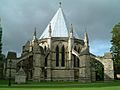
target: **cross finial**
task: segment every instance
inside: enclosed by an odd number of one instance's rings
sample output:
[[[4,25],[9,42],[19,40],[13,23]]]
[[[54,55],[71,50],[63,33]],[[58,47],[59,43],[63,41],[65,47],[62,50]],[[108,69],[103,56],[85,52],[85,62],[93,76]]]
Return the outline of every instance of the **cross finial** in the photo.
[[[61,2],[59,2],[59,7],[61,7]]]

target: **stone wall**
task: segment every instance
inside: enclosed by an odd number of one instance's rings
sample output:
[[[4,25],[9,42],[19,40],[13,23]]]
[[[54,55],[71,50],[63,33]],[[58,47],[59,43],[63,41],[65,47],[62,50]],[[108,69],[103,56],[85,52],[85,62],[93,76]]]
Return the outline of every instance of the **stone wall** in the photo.
[[[5,72],[6,70],[5,74],[6,72],[6,78],[10,78],[9,77],[10,72],[9,74],[10,70],[10,69],[11,68],[11,75],[12,79],[16,78],[15,77],[16,71],[17,60],[15,59],[11,59],[12,63],[11,66],[11,67],[10,66],[10,65],[9,63],[10,59],[8,59],[6,65],[7,63],[6,68]]]
[[[98,57],[94,56],[93,58],[97,60],[103,64],[104,68],[104,79],[105,81],[110,80],[114,80],[114,70],[113,65],[112,54],[110,53],[104,53],[106,54],[102,57]]]
[[[90,60],[90,56],[88,55],[83,55],[81,56],[80,57],[80,63],[79,76],[79,81],[82,82],[91,82],[91,73]]]
[[[52,80],[55,81],[74,81],[74,70],[66,70],[68,69],[63,70],[57,69],[59,70],[52,70]]]

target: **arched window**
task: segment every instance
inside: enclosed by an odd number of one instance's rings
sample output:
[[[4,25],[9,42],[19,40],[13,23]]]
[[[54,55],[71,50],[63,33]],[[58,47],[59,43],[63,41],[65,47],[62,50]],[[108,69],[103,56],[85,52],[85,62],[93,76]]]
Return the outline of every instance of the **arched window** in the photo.
[[[48,56],[48,54],[45,58],[45,66],[47,66]]]
[[[47,49],[45,45],[44,49],[46,52]]]
[[[48,54],[45,58],[45,66],[47,66],[48,56]],[[44,49],[45,53],[47,49],[45,45]]]
[[[59,48],[57,44],[56,51],[56,66],[59,66]]]
[[[61,62],[61,66],[65,66],[65,52],[64,45],[63,45],[61,50],[62,52],[61,53],[61,57],[62,61]]]
[[[73,55],[74,61],[74,67],[76,67],[76,57],[77,56]],[[76,50],[76,45],[74,48],[75,52]]]
[[[77,58],[77,67],[79,67],[79,62],[80,62],[79,58]],[[80,48],[79,46],[78,53],[80,53]]]

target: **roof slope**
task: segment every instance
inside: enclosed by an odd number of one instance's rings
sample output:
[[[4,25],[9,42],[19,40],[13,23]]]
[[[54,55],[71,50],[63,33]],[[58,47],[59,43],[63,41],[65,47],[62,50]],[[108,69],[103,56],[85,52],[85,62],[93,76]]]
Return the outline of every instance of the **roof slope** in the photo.
[[[49,32],[49,24],[51,24],[51,28],[52,32],[51,30],[51,36],[54,37],[68,37],[69,35],[69,31],[67,25],[67,24],[64,13],[61,7],[60,6],[58,10],[50,22],[47,26],[43,33],[42,34],[39,39],[48,38]],[[77,37],[76,33],[73,33],[76,35],[74,35],[77,39],[78,35]]]

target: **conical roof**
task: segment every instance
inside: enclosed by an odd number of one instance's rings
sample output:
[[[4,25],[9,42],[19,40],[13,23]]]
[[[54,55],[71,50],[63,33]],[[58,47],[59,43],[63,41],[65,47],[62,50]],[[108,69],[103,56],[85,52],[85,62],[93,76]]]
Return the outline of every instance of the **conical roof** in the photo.
[[[49,34],[49,26],[51,23],[51,28],[52,32],[51,30],[51,36],[54,37],[68,37],[69,35],[69,31],[67,25],[68,25],[63,11],[61,7],[60,6],[58,10],[50,22],[47,26],[46,28],[40,37],[40,39],[47,38],[48,38]],[[75,33],[74,37],[78,38],[78,37],[75,32],[74,35]]]

